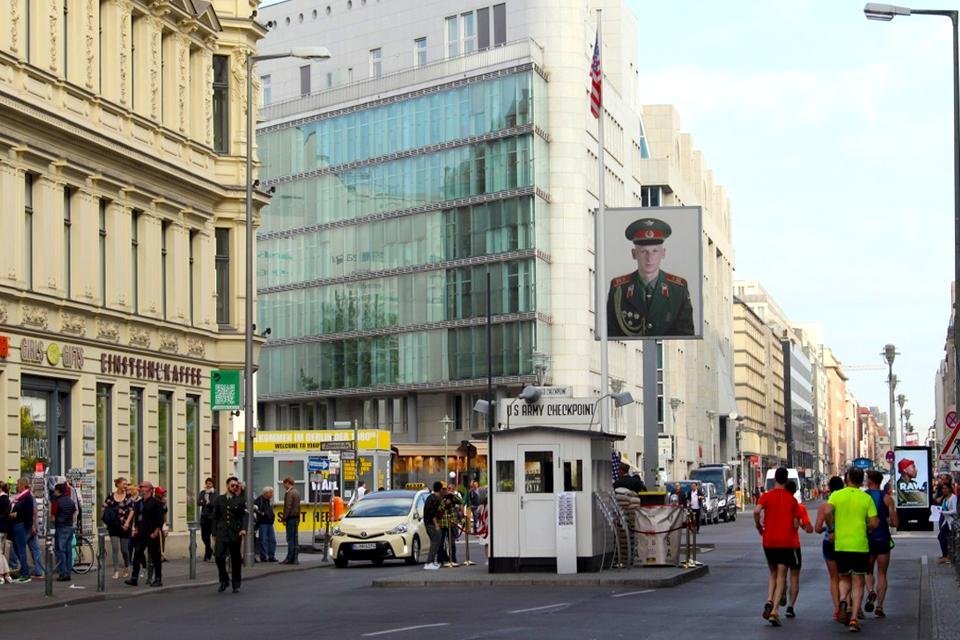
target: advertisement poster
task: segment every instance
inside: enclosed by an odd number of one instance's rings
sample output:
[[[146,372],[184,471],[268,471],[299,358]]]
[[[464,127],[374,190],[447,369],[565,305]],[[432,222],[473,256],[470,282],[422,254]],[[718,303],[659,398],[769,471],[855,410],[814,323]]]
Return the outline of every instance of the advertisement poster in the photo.
[[[701,238],[702,212],[701,207],[645,207],[641,208],[606,208],[597,233],[597,242],[602,244],[607,283],[598,283],[597,288],[603,297],[596,303],[605,304],[608,337],[613,340],[658,339],[694,339],[702,337],[702,272]]]
[[[895,451],[894,473],[895,477],[895,499],[897,508],[930,508],[930,481],[929,452],[926,447],[902,448],[898,447]]]

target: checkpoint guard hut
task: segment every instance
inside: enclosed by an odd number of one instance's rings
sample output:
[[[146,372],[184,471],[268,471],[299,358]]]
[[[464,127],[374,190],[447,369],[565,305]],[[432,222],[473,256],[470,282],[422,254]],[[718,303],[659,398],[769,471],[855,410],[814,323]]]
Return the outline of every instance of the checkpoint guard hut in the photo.
[[[493,555],[490,559],[492,572],[552,571],[567,573],[599,571],[602,565],[609,565],[613,552],[613,541],[596,506],[595,492],[609,490],[611,483],[611,442],[624,439],[624,435],[601,433],[596,418],[597,398],[539,398],[531,404],[519,399],[504,404],[498,416],[498,429],[493,432],[494,481],[491,486],[493,510]]]

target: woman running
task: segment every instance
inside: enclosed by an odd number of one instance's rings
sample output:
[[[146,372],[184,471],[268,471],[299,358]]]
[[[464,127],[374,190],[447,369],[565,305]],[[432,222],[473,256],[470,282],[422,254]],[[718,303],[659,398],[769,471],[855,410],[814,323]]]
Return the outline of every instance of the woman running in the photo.
[[[829,576],[829,588],[834,607],[833,618],[839,621],[839,574],[834,554],[834,547],[833,530],[827,522],[826,515],[830,507],[828,502],[824,501],[818,508],[815,532],[823,534],[822,552]],[[832,492],[844,489],[844,480],[838,476],[832,476],[828,483],[828,490]]]

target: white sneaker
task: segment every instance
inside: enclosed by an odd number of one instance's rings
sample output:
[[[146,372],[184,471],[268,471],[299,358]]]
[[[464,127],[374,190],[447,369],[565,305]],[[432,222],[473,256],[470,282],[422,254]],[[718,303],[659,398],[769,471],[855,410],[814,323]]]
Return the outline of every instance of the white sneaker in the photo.
[[[438,570],[441,566],[437,563],[428,563],[423,566],[424,570]]]

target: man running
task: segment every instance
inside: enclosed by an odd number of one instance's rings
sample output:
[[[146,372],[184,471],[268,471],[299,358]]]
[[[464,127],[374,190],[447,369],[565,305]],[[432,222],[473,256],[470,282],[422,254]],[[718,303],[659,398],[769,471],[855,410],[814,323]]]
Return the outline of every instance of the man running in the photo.
[[[826,513],[827,524],[834,529],[834,547],[839,576],[839,611],[838,622],[848,625],[851,632],[860,632],[859,614],[863,597],[864,579],[869,570],[869,559],[870,553],[868,530],[877,528],[879,524],[877,509],[872,498],[860,489],[864,476],[863,469],[852,467],[846,472],[844,489],[832,493],[829,499],[830,508]]]
[[[789,478],[787,468],[781,467],[775,470],[775,488],[762,494],[759,499],[754,514],[755,525],[762,538],[762,544],[769,568],[768,587],[768,599],[764,606],[762,617],[767,620],[774,626],[781,626],[778,610],[780,598],[784,593],[787,571],[791,567],[795,568],[800,564],[793,541],[796,531],[795,520],[802,518],[799,506],[793,494],[783,488]]]
[[[836,562],[834,546],[834,533],[832,525],[828,525],[826,515],[832,508],[829,502],[823,502],[818,509],[815,531],[823,534],[822,555],[828,571],[829,581],[829,588],[834,607],[833,619],[839,620],[839,576]],[[828,487],[830,494],[844,489],[844,480],[838,476],[834,476],[829,479]]]
[[[781,606],[787,605],[787,590],[789,594],[789,604],[786,608],[786,617],[795,618],[795,607],[799,592],[799,581],[802,564],[802,558],[799,534],[799,527],[808,533],[813,533],[813,527],[806,509],[803,504],[797,504],[801,516],[794,522],[792,546],[796,556],[796,566],[789,568],[789,588],[782,594],[779,602]],[[797,483],[791,479],[786,482],[784,487],[786,491],[793,495],[797,492]]]
[[[864,609],[868,613],[872,611],[877,618],[885,617],[883,606],[888,586],[887,574],[890,561],[890,553],[893,545],[890,526],[898,527],[898,518],[892,496],[881,488],[884,476],[879,471],[871,470],[866,472],[867,480],[867,492],[873,500],[878,511],[879,526],[869,532],[870,570],[866,577],[866,583],[868,594]],[[876,577],[873,576],[876,569]]]

